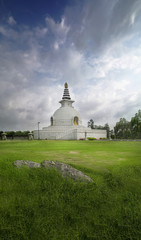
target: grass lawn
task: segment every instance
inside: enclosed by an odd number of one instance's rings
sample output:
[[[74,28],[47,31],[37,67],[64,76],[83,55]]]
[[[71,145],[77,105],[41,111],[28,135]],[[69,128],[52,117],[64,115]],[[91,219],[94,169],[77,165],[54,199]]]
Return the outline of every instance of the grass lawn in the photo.
[[[0,233],[1,239],[8,240],[69,240],[104,240],[141,239],[141,142],[129,141],[70,141],[0,141]],[[67,163],[82,171],[93,179],[93,183],[74,182],[70,179],[66,179],[59,174],[55,169],[45,170],[47,169],[30,169],[26,168],[20,169],[16,169],[12,163],[17,160],[28,160],[38,162],[45,160],[56,160]]]

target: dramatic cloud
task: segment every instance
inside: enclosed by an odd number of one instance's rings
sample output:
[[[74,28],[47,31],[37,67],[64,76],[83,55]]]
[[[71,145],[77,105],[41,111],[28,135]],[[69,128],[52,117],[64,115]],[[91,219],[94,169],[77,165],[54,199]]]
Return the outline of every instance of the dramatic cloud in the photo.
[[[1,130],[32,130],[37,128],[37,122],[41,121],[41,127],[48,126],[52,114],[61,105],[57,102],[62,98],[64,82],[68,81],[71,98],[75,100],[74,106],[79,110],[85,125],[92,118],[97,125],[109,123],[112,128],[121,116],[129,120],[141,107],[141,41],[141,4],[140,0],[108,0],[99,0],[89,1],[83,0],[81,1],[74,1],[73,5],[65,7],[62,15],[56,20],[50,15],[45,15],[43,24],[29,25],[19,23],[15,17],[11,15],[1,22],[0,27],[0,51],[1,55],[0,62],[0,126]]]
[[[130,37],[130,34],[136,33],[136,31],[139,31],[139,25],[141,18],[140,16],[141,6],[140,0],[134,0],[136,1],[128,0],[123,1],[121,0],[112,0],[106,1],[108,0],[90,1],[85,0],[78,3],[76,7],[68,8],[66,11],[68,22],[72,26],[70,31],[69,36],[72,41],[77,47],[79,49],[83,51],[92,51],[91,54],[96,55],[100,53],[101,55],[101,50],[105,51],[113,46],[121,44],[119,43],[126,38]]]

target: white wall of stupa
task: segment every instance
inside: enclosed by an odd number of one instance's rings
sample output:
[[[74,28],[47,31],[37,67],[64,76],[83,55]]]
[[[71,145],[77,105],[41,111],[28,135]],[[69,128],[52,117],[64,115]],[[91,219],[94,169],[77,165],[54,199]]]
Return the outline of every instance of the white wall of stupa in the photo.
[[[106,134],[106,130],[93,129],[86,127],[82,125],[82,120],[80,115],[78,112],[72,105],[75,101],[71,100],[67,83],[65,83],[64,93],[62,99],[59,103],[61,104],[61,107],[54,112],[50,119],[50,126],[46,127],[45,127],[41,130],[35,130],[33,131],[34,137],[34,139],[41,139],[68,140],[72,140],[87,139],[88,137],[92,137],[97,139],[102,138],[106,138],[107,132]]]

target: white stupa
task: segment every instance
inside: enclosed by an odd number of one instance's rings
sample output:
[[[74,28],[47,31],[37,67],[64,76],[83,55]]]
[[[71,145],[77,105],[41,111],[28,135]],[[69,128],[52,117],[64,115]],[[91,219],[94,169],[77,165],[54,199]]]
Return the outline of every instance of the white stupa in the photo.
[[[71,100],[67,83],[65,83],[64,88],[65,86],[64,93],[62,99],[59,103],[61,104],[61,107],[55,111],[56,112],[52,115],[50,119],[51,125],[47,127],[45,127],[41,130],[35,130],[34,133],[34,139],[41,139],[68,140],[73,140],[86,139],[89,137],[93,137],[98,139],[101,138],[106,138],[106,130],[99,130],[93,129],[83,126],[82,125],[82,121],[80,115],[76,109],[72,106],[73,100]]]

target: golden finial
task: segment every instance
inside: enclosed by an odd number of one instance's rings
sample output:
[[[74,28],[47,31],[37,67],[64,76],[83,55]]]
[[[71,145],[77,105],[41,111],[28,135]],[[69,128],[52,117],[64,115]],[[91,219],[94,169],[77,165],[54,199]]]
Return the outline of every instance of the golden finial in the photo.
[[[68,88],[68,84],[66,82],[64,85],[65,88]]]

